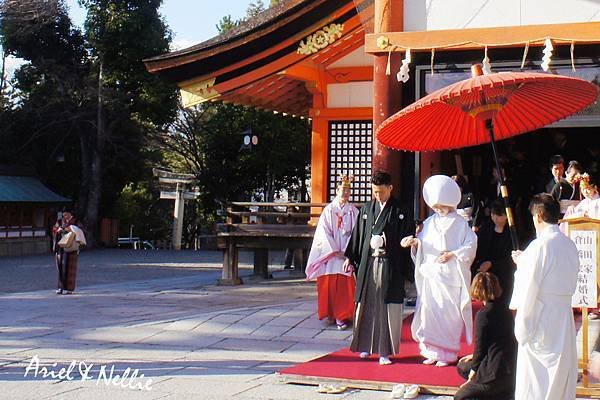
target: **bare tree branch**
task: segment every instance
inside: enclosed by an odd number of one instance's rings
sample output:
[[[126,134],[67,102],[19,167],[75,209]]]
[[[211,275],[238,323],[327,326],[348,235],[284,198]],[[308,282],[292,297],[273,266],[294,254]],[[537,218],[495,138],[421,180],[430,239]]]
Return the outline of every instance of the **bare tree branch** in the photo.
[[[0,0],[0,17],[4,20],[15,23],[34,22],[38,24],[51,23],[61,10],[64,11],[64,4],[59,0]]]

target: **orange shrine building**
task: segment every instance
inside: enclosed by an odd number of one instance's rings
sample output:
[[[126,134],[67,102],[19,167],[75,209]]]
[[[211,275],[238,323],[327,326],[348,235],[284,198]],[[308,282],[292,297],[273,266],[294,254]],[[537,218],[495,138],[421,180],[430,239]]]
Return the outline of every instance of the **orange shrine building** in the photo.
[[[375,138],[376,129],[383,121],[404,107],[436,90],[469,77],[471,64],[480,63],[494,72],[526,70],[581,77],[600,86],[600,3],[583,0],[554,1],[540,0],[471,1],[397,0],[284,0],[260,15],[221,35],[191,47],[145,60],[147,70],[179,85],[183,105],[189,107],[208,101],[226,101],[311,120],[311,202],[328,203],[335,194],[335,183],[341,173],[355,175],[351,201],[361,203],[371,199],[369,179],[373,170],[384,169],[391,173],[397,197],[405,204],[412,204],[416,218],[425,218],[427,211],[420,199],[420,187],[426,178],[437,173],[464,175],[479,197],[498,189],[492,180],[492,159],[489,146],[485,145],[455,150],[424,153],[393,151],[380,145]],[[499,153],[503,154],[509,187],[516,196],[517,225],[523,221],[529,197],[551,178],[548,162],[551,155],[562,154],[566,161],[579,160],[585,171],[600,179],[600,101],[581,112],[537,131],[499,142]],[[598,395],[598,388],[578,388],[578,394]]]
[[[147,70],[179,85],[183,105],[189,107],[208,101],[225,101],[282,113],[299,118],[310,118],[312,124],[311,153],[311,201],[328,203],[334,195],[335,181],[341,172],[355,175],[351,201],[360,203],[371,199],[369,180],[372,170],[382,168],[391,172],[399,198],[415,204],[415,212],[423,216],[425,211],[415,196],[423,180],[434,173],[465,174],[471,183],[483,185],[490,174],[489,149],[474,148],[420,154],[392,151],[379,145],[374,136],[375,129],[385,119],[428,93],[468,77],[470,66],[488,59],[494,72],[505,70],[540,70],[544,57],[550,57],[550,72],[578,76],[600,84],[600,5],[594,2],[574,0],[565,9],[564,2],[548,2],[543,0],[478,2],[463,0],[451,2],[391,0],[286,0],[226,33],[194,46],[145,60]],[[525,135],[504,146],[510,152],[514,146],[544,167],[539,169],[540,174],[548,173],[547,157],[563,149],[554,147],[554,136],[565,137],[573,144],[566,157],[580,157],[592,171],[598,169],[597,145],[587,152],[585,143],[598,143],[596,131],[600,125],[600,108],[597,104],[581,114],[554,124],[533,135]]]

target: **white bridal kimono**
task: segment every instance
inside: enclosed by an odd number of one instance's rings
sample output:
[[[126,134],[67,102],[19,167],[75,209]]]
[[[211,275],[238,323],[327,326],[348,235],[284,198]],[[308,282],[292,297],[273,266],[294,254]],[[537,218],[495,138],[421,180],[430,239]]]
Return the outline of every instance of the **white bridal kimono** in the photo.
[[[573,217],[578,217],[585,216],[591,218],[600,219],[600,196],[593,199],[585,198],[575,207],[571,210],[568,210],[565,218]]]
[[[579,266],[578,252],[574,243],[559,231],[558,226],[554,225],[543,230],[518,258],[513,295],[511,300],[510,308],[517,311],[515,319],[515,336],[518,342],[515,400],[572,400],[576,399],[577,366],[576,334],[571,303],[571,299],[575,290]]]
[[[343,253],[347,246],[359,212],[357,208],[347,202],[342,208],[337,197],[324,208],[316,229],[311,249],[309,255],[306,270],[307,280],[313,280],[323,275],[338,274],[351,276],[353,272],[345,272],[343,269],[343,264],[345,260]]]
[[[413,339],[419,343],[421,353],[424,357],[440,361],[451,362],[455,361],[460,347],[461,336],[464,326],[467,343],[472,343],[472,311],[469,290],[471,276],[470,267],[476,255],[477,237],[463,217],[453,211],[444,217],[434,214],[425,220],[422,231],[417,235],[419,242],[418,246],[412,248],[411,254],[415,263],[415,281],[418,295],[418,299],[411,328]],[[456,256],[445,263],[439,263],[435,261],[442,251],[451,251]]]

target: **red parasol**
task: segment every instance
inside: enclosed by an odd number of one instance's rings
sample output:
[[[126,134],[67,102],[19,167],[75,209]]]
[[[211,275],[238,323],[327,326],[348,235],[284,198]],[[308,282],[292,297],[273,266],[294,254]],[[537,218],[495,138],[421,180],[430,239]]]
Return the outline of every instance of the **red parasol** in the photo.
[[[571,115],[583,109],[598,98],[599,89],[596,85],[578,78],[531,72],[504,72],[482,75],[480,66],[475,64],[472,68],[473,77],[448,86],[434,92],[405,108],[382,123],[377,131],[377,138],[382,144],[398,150],[421,151],[444,150],[473,146],[491,142],[497,169],[501,175],[502,183],[502,195],[504,199],[514,248],[518,248],[512,213],[508,201],[508,195],[502,170],[499,163],[494,140],[500,140],[540,128]]]

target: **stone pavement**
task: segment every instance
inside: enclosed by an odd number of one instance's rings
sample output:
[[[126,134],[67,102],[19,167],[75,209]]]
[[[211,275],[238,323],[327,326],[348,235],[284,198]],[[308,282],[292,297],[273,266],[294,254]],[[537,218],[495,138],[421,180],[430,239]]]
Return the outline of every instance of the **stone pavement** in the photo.
[[[220,276],[223,256],[221,251],[184,251],[178,252],[162,250],[158,251],[138,251],[117,249],[107,250],[87,250],[82,252],[79,261],[77,281],[79,287],[108,283],[141,280],[157,279],[189,276],[201,273],[214,282]],[[23,257],[0,257],[0,293],[29,291],[56,288],[57,274],[53,259],[47,255],[39,255]],[[245,252],[240,252],[241,274],[247,273],[251,268],[252,254]],[[271,252],[271,264],[280,264],[283,260],[283,252]]]
[[[201,273],[176,277],[83,286],[74,295],[58,296],[49,290],[1,294],[0,302],[0,399],[14,400],[27,399],[218,399],[344,399],[353,400],[390,398],[386,391],[351,390],[339,395],[318,394],[315,387],[282,383],[275,373],[279,369],[320,356],[348,345],[351,333],[326,326],[315,316],[316,298],[314,284],[292,276],[277,265],[274,270],[275,279],[268,281],[248,279],[246,284],[238,287],[219,287]],[[421,399],[451,399],[443,396],[420,396]],[[71,372],[66,373],[72,362]]]
[[[166,399],[366,399],[389,398],[389,393],[373,391],[349,391],[340,395],[317,394],[314,386],[283,384],[275,373],[279,369],[320,356],[348,345],[351,333],[326,326],[315,317],[316,295],[314,285],[292,276],[278,265],[274,269],[276,279],[268,281],[247,279],[247,284],[237,287],[222,287],[214,285],[215,276],[198,273],[179,277],[83,285],[71,296],[57,296],[50,289],[0,294],[0,398],[9,400],[32,399]],[[126,263],[134,255],[108,252],[99,254]],[[20,264],[17,259],[0,262],[0,274],[6,275],[2,265]],[[26,262],[28,268],[48,261],[43,259]],[[125,374],[129,367],[128,378],[116,379],[117,374]],[[250,272],[245,264],[245,275]],[[137,368],[137,377],[131,378]],[[73,361],[72,370],[66,372]]]

